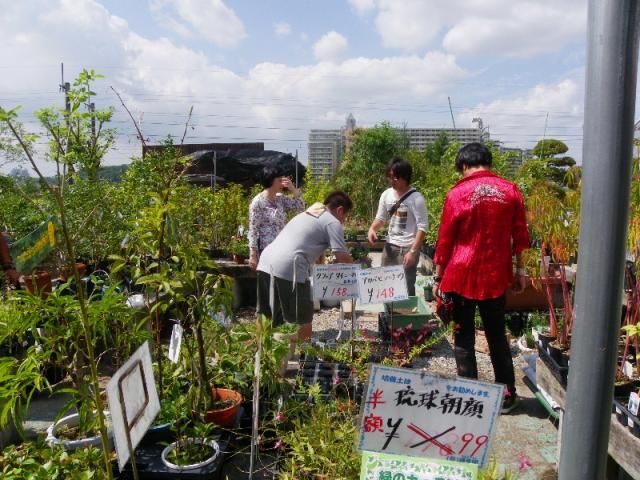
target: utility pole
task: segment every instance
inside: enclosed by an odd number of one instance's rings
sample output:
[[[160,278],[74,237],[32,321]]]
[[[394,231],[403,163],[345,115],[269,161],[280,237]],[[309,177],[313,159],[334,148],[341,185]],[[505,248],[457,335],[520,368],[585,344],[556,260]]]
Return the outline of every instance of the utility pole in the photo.
[[[67,115],[70,111],[70,102],[69,97],[70,87],[70,83],[68,82],[64,82],[64,65],[65,64],[61,63],[61,84],[59,85],[59,89],[65,93],[65,109],[67,113]]]
[[[70,100],[69,96],[70,88],[70,83],[64,81],[64,65],[61,61],[61,83],[59,86],[60,91],[64,92],[65,96],[65,121],[67,128],[67,132],[70,128],[69,116],[70,114]],[[73,174],[75,171],[73,165],[68,164],[69,174]],[[71,140],[71,136],[67,134],[67,152],[69,149]],[[66,166],[66,162],[63,167],[63,171],[66,177]]]
[[[298,149],[296,149],[295,160],[294,158],[295,164],[295,187],[297,190],[298,186]]]
[[[452,106],[451,101],[449,96],[448,95],[448,100],[451,117],[452,118],[453,128],[455,129],[456,127],[454,115],[452,110]]]
[[[213,176],[214,174],[213,183],[213,190],[215,194],[215,192],[217,188],[217,151],[214,150],[214,154],[213,159],[214,163]]]
[[[620,327],[629,206],[640,27],[640,3],[636,0],[588,0],[587,52],[585,82],[583,161],[579,247],[575,302],[576,321],[573,330],[571,346],[571,367],[569,372],[559,460],[559,480],[598,480],[606,478],[606,469],[614,383]]]

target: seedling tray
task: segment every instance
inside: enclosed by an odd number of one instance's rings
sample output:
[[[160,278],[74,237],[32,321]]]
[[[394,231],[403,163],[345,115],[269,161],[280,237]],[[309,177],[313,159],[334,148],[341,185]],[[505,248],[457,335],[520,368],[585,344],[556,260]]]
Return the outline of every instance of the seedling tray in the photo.
[[[349,366],[345,364],[318,360],[305,360],[300,363],[298,375],[301,380],[302,384],[307,386],[316,385],[320,386],[320,394],[324,397],[328,397],[341,385],[347,387],[350,397],[354,398],[361,394],[361,389]],[[298,392],[295,396],[306,396]]]
[[[626,403],[626,398],[622,397],[614,399],[613,406],[613,410],[619,422],[630,429],[634,436],[640,438],[640,419],[636,416],[631,413],[627,408]]]
[[[547,351],[538,344],[538,351],[539,357],[545,364],[549,369],[552,374],[565,389],[567,385],[568,367],[561,366],[555,359],[551,357]]]
[[[202,468],[190,470],[179,471],[171,469],[162,462],[161,453],[166,446],[165,442],[142,445],[136,449],[136,463],[140,480],[224,480],[221,474],[224,462],[232,447],[233,439],[233,432],[226,430],[220,430],[217,436],[214,435],[214,439],[218,442],[220,453],[214,462]],[[129,480],[134,479],[131,465],[129,462],[118,478]]]

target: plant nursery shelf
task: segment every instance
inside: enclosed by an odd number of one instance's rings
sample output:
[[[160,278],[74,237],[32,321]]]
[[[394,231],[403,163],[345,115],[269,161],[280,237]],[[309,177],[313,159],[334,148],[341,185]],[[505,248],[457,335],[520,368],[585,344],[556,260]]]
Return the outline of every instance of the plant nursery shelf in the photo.
[[[629,428],[619,422],[615,414],[612,413],[609,437],[608,452],[609,456],[634,479],[640,479],[640,438],[634,436]],[[539,357],[536,362],[536,374],[537,386],[545,391],[564,410],[565,406],[566,392],[565,388],[558,380],[546,364]]]

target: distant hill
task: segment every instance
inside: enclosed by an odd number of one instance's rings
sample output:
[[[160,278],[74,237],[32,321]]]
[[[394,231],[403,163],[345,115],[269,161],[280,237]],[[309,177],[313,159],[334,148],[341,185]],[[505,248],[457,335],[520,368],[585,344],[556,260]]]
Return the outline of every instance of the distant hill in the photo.
[[[123,164],[121,165],[105,166],[100,169],[98,174],[99,178],[110,181],[115,182],[120,182],[124,173],[125,173],[129,166],[128,164]]]

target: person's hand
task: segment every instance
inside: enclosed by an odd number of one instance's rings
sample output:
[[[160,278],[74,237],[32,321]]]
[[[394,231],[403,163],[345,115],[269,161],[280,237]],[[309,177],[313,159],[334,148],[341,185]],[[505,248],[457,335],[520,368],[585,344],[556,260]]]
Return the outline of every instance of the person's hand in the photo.
[[[369,229],[368,234],[368,240],[371,245],[374,245],[378,240],[377,233],[375,230],[371,229]]]
[[[288,177],[282,177],[281,180],[281,185],[283,189],[286,189],[295,194],[296,190],[296,189],[294,185]]]
[[[434,282],[432,286],[432,291],[434,298],[440,298],[441,294],[440,286],[440,282]]]
[[[417,262],[418,258],[418,252],[415,252],[409,251],[404,255],[403,260],[403,267],[406,269],[413,267]]]
[[[256,271],[258,263],[258,259],[257,256],[252,254],[249,259],[249,264],[250,268],[254,271]]]

